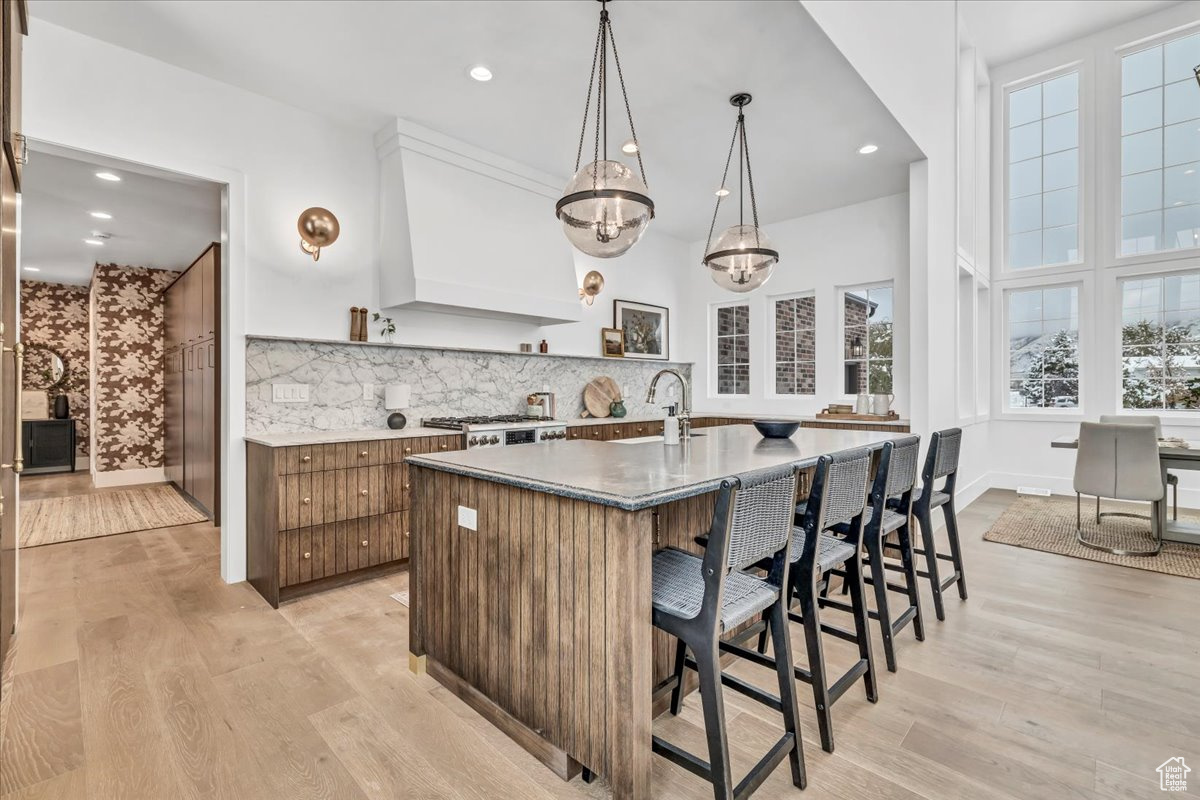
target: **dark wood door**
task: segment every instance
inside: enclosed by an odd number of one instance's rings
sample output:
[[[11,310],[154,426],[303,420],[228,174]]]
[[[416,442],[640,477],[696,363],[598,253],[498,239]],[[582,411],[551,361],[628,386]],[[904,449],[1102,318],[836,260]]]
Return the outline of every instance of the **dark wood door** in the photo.
[[[197,447],[199,440],[199,417],[196,404],[198,398],[197,369],[197,346],[189,343],[184,349],[183,402],[183,458],[184,490],[195,498],[196,486]]]
[[[168,349],[164,356],[164,468],[167,479],[180,488],[184,488],[183,460],[184,454],[183,384],[184,374],[182,369],[183,349],[176,346]]]

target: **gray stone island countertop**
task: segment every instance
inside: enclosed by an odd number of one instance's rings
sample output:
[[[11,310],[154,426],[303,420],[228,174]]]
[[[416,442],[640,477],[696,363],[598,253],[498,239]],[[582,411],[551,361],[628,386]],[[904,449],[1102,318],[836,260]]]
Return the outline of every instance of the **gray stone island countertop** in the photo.
[[[725,477],[790,462],[813,467],[820,455],[861,447],[880,449],[885,442],[910,435],[884,432],[800,428],[790,439],[765,439],[749,426],[732,426],[698,430],[686,444],[667,446],[660,441],[606,442],[579,440],[548,444],[472,450],[408,457],[410,464],[629,510],[637,510],[714,490]]]
[[[267,433],[249,434],[244,437],[246,442],[272,447],[303,446],[349,442],[382,440],[445,435],[455,435],[460,433],[452,430],[416,426],[399,429],[382,428],[334,431],[308,431],[285,433]]]

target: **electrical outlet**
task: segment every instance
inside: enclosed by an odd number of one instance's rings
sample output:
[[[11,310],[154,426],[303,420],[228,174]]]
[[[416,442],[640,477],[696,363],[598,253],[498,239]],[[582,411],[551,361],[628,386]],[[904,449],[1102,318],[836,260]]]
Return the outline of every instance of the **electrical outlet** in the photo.
[[[272,384],[272,402],[277,403],[305,403],[309,401],[309,386],[306,384]]]
[[[477,510],[459,505],[457,510],[458,520],[458,526],[474,531],[477,531]]]
[[[370,383],[363,383],[363,400],[369,401],[374,399],[374,385]]]

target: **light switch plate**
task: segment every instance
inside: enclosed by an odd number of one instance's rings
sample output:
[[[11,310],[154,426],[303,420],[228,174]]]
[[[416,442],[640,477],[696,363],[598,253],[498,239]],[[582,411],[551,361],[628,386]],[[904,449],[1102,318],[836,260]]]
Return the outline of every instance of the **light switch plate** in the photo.
[[[304,403],[309,401],[309,386],[306,384],[283,384],[272,384],[272,402],[277,403]]]
[[[363,400],[369,401],[374,399],[374,385],[370,383],[363,383]]]
[[[477,510],[460,505],[458,508],[458,526],[474,531],[477,531]]]

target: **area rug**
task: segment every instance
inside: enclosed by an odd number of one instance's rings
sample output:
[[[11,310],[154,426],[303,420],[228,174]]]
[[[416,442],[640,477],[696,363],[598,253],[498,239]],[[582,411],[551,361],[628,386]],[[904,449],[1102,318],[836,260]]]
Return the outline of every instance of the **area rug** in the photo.
[[[207,517],[191,505],[170,485],[165,484],[130,489],[21,502],[20,511],[21,527],[20,546],[24,548],[208,521]]]
[[[1196,579],[1200,579],[1200,547],[1165,541],[1161,553],[1152,557],[1119,556],[1088,548],[1077,542],[1075,533],[1076,511],[1074,498],[1054,497],[1019,497],[999,518],[984,535],[984,540],[1083,559]],[[1096,502],[1085,498],[1083,504],[1083,534],[1097,543],[1119,548],[1144,549],[1151,544],[1148,521],[1117,517],[1106,517],[1098,530],[1094,515]],[[1180,512],[1180,522],[1200,523],[1198,514]],[[1129,505],[1111,506],[1103,505],[1102,510],[1134,511]],[[1148,509],[1148,504],[1142,504],[1142,509]]]

